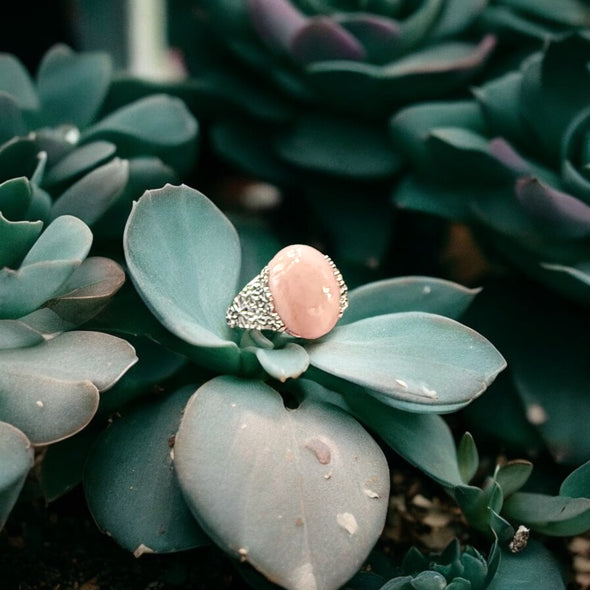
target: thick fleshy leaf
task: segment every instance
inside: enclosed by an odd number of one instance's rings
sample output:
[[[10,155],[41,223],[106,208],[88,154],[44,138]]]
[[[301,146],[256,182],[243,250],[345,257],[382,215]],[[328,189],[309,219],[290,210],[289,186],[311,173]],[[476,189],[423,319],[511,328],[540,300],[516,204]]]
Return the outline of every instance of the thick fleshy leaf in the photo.
[[[435,414],[405,412],[378,402],[369,395],[345,394],[347,409],[360,421],[377,434],[399,455],[443,486],[452,487],[462,482],[457,460],[457,452],[451,430],[443,418]]]
[[[520,203],[540,230],[556,238],[575,239],[584,239],[590,234],[590,206],[571,195],[558,190],[533,177],[526,177],[518,180],[516,184],[516,194]]]
[[[0,350],[0,416],[22,430],[34,444],[47,444],[68,437],[82,429],[91,419],[98,408],[99,392],[112,386],[137,359],[132,347],[125,341],[110,335],[96,332],[75,331],[63,334],[44,343],[29,348]]]
[[[432,158],[429,147],[425,140],[432,129],[443,127],[459,127],[469,129],[473,132],[483,135],[485,134],[486,126],[480,110],[473,101],[463,101],[427,103],[411,106],[401,110],[390,119],[390,133],[395,147],[409,158],[413,166],[417,168],[422,174],[431,174],[433,169],[438,170]]]
[[[40,236],[26,255],[19,269],[15,271],[7,268],[0,270],[0,317],[16,319],[33,311],[54,295],[84,259],[90,248],[92,241],[92,235],[88,227],[79,219],[69,216],[62,216],[51,223]]]
[[[33,222],[25,221],[18,221],[12,222],[6,219],[0,210],[0,268],[9,267],[14,268],[19,266],[25,255],[30,249],[41,232],[44,224],[40,221]]]
[[[479,465],[479,454],[472,435],[467,432],[461,437],[457,450],[457,461],[462,482],[468,485],[477,472]]]
[[[46,305],[65,320],[74,325],[79,325],[89,320],[102,310],[109,300],[121,287],[125,280],[125,273],[121,266],[111,259],[96,256],[87,258],[72,274],[53,299]]]
[[[34,456],[32,445],[23,433],[12,425],[0,420],[0,531],[4,526],[5,522],[19,495],[28,473],[33,466]]]
[[[131,277],[146,304],[167,329],[187,342],[198,346],[225,349],[228,363],[237,363],[239,353],[224,319],[226,311],[236,293],[240,264],[240,248],[237,233],[227,219],[211,201],[201,193],[186,186],[167,186],[161,189],[146,192],[135,205],[127,223],[124,238],[125,254]]]
[[[590,461],[588,461],[570,473],[562,483],[559,492],[561,496],[576,497],[585,497],[590,498]]]
[[[53,47],[43,56],[37,75],[37,87],[41,103],[44,123],[51,126],[70,124],[83,129],[93,120],[102,104],[107,92],[112,73],[112,64],[108,53],[92,52],[76,53],[66,46],[60,44]]]
[[[29,135],[25,137],[15,137],[4,144],[0,146],[0,182],[21,177],[31,178],[34,173],[39,161],[38,154],[38,147],[33,137]],[[10,217],[10,213],[6,212],[4,213]]]
[[[304,65],[313,63],[333,60],[354,61],[363,61],[366,57],[366,51],[356,37],[332,19],[325,17],[319,16],[307,20],[302,27],[298,30],[290,41],[290,52],[296,61]]]
[[[405,52],[409,52],[414,48],[423,43],[432,29],[435,25],[445,5],[445,0],[424,0],[410,16],[403,21],[401,32],[402,48]]]
[[[380,126],[331,116],[325,113],[316,113],[308,112],[299,117],[295,124],[277,138],[276,147],[279,156],[287,162],[307,170],[339,175],[350,178],[369,179],[377,179],[391,176],[401,169],[401,159],[393,150],[384,130]]]
[[[370,283],[359,287],[349,292],[349,307],[338,325],[348,324],[358,320],[379,315],[411,311],[421,311],[458,319],[470,304],[475,296],[479,293],[481,289],[471,289],[454,282],[438,278],[422,276],[410,276],[383,280]]]
[[[17,177],[8,179],[0,184],[0,211],[5,219],[12,221],[20,221],[24,219],[32,199],[32,188],[28,179],[24,177]]]
[[[286,409],[280,396],[265,383],[219,376],[201,387],[188,403],[176,439],[174,463],[182,489],[193,512],[205,529],[220,546],[242,560],[247,561],[281,586],[293,590],[339,588],[358,570],[378,538],[384,525],[389,487],[388,467],[380,447],[352,417],[331,405],[305,400],[295,409]]]
[[[70,152],[49,169],[43,180],[44,186],[51,186],[80,178],[84,174],[105,163],[115,156],[116,148],[114,144],[104,141],[95,141],[78,147]]]
[[[74,215],[89,225],[97,221],[122,193],[127,183],[129,175],[129,160],[114,158],[109,162],[96,168],[84,176],[65,191],[55,202],[52,208],[52,214],[53,218],[63,215]]]
[[[262,40],[274,50],[281,49],[286,52],[289,48],[293,38],[308,20],[289,0],[247,0],[244,4],[251,23]]]
[[[528,590],[533,587],[539,590],[565,590],[565,583],[563,577],[562,568],[555,555],[539,542],[533,539],[522,552],[514,554],[507,552],[502,553],[497,571],[487,590]]]
[[[494,476],[495,481],[499,484],[503,491],[504,497],[508,497],[520,489],[526,483],[530,476],[533,469],[533,464],[525,460],[512,460],[498,467]]]
[[[522,492],[516,492],[503,504],[503,515],[514,522],[522,523],[539,533],[554,536],[571,536],[586,533],[590,528],[590,493],[586,492],[586,497],[579,497],[573,498],[559,495],[553,496],[542,494]]]
[[[462,33],[473,23],[485,8],[489,0],[473,0],[467,4],[461,0],[447,0],[444,4],[442,10],[437,19],[433,29],[430,30],[428,35],[429,39],[435,39],[448,38]]]
[[[198,123],[185,105],[180,99],[164,94],[155,94],[138,100],[110,114],[84,132],[81,137],[82,142],[94,141],[102,139],[116,144],[118,153],[121,157],[130,157],[137,154],[157,156],[174,168],[184,170],[192,165],[196,156],[196,139],[198,131]]]
[[[21,348],[37,345],[56,336],[62,332],[66,331],[74,327],[73,325],[59,317],[59,316],[48,308],[43,307],[31,313],[18,319],[0,319],[0,349]]]
[[[558,6],[551,0],[511,0],[508,3],[513,10],[518,10],[528,15],[535,16],[542,20],[544,19],[565,25],[571,27],[588,27],[590,24],[590,10],[585,2],[578,0],[562,0]]]
[[[271,349],[257,348],[255,353],[258,360],[263,368],[270,376],[283,382],[290,378],[296,378],[306,371],[309,365],[309,358],[304,348],[298,344],[292,343],[287,343],[283,348]]]
[[[0,91],[0,146],[15,136],[22,136],[26,135],[28,128],[22,113],[14,98]]]
[[[125,412],[122,418],[115,420],[97,440],[87,460],[84,476],[84,489],[89,508],[99,527],[122,546],[135,554],[175,552],[210,543],[193,518],[182,496],[173,468],[174,439],[186,402],[196,389],[188,385],[171,395],[145,402]]]
[[[506,366],[505,360],[489,341],[476,332],[453,320],[438,315],[421,312],[403,312],[364,319],[347,325],[337,327],[322,340],[306,346],[312,365],[328,374],[365,388],[385,403],[403,409],[420,412],[447,412],[459,409],[478,397]]]
[[[33,111],[39,109],[39,102],[36,90],[32,79],[26,68],[15,56],[5,53],[0,53],[0,92],[4,92],[14,98],[18,106],[22,109]]]

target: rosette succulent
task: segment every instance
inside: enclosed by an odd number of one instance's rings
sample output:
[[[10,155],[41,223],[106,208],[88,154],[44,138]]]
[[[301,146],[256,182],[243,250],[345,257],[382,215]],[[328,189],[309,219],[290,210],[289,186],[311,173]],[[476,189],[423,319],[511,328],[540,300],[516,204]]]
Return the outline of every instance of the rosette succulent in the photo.
[[[87,257],[92,243],[92,233],[85,223],[73,216],[59,216],[45,226],[42,221],[21,221],[22,214],[31,207],[33,189],[26,179],[20,178],[0,184],[0,528],[14,504],[32,464],[34,447],[43,447],[74,435],[89,423],[97,411],[101,392],[113,386],[137,359],[133,347],[124,340],[111,335],[77,328],[98,313],[124,283],[123,269],[112,260],[95,256]],[[13,214],[19,220],[11,221]]]
[[[240,261],[243,248],[231,223],[205,195],[187,186],[168,186],[145,193],[135,204],[123,234],[126,263],[133,287],[125,297],[115,297],[106,312],[109,323],[123,333],[142,334],[185,357],[186,365],[158,388],[117,409],[117,417],[97,438],[85,463],[83,483],[88,505],[99,526],[134,554],[177,551],[213,542],[241,562],[248,562],[271,580],[287,588],[338,588],[356,573],[380,536],[388,507],[389,471],[385,450],[387,446],[450,490],[463,482],[451,431],[440,414],[460,409],[482,393],[504,367],[504,359],[490,342],[456,320],[478,292],[438,278],[410,277],[380,281],[350,291],[350,306],[334,330],[316,341],[281,334],[228,328],[225,313],[240,287],[249,281],[253,260]],[[260,269],[274,253],[264,252],[255,258]],[[378,434],[383,447],[369,432]]]
[[[244,171],[281,186],[289,195],[292,191],[302,207],[309,207],[325,231],[332,234],[343,266],[348,258],[365,264],[369,258],[382,258],[390,232],[383,187],[404,167],[404,153],[393,149],[387,140],[387,118],[402,105],[425,99],[444,96],[464,89],[483,68],[495,45],[493,36],[470,34],[471,25],[484,8],[485,2],[464,3],[450,0],[349,2],[294,0],[264,0],[203,2],[190,0],[183,14],[180,2],[171,3],[171,19],[183,33],[172,32],[172,43],[180,46],[187,64],[192,86],[199,96],[199,119],[205,121],[214,150]],[[353,231],[358,238],[353,245],[343,237]],[[372,207],[364,207],[367,198],[371,199]],[[366,227],[379,228],[368,233]]]
[[[467,224],[489,258],[503,270],[471,308],[468,323],[499,343],[510,362],[509,379],[468,412],[481,408],[481,412],[473,415],[472,427],[508,444],[540,453],[548,450],[557,462],[577,466],[590,459],[590,448],[583,414],[589,411],[585,354],[590,257],[590,212],[587,140],[590,103],[587,87],[590,38],[582,33],[559,36],[524,61],[519,69],[474,89],[471,101],[425,103],[402,111],[390,122],[394,142],[408,153],[414,168],[395,189],[393,197],[396,206]],[[490,412],[497,417],[495,428],[488,428]],[[547,346],[548,341],[561,343],[559,347]],[[498,309],[505,321],[497,322]]]
[[[193,169],[196,152],[197,122],[179,99],[160,93],[153,93],[131,102],[120,99],[118,109],[109,112],[106,107],[115,75],[110,56],[105,52],[75,52],[65,45],[56,45],[44,55],[34,79],[16,56],[0,53],[0,182],[14,178],[24,177],[30,180],[33,197],[25,218],[49,221],[64,214],[75,215],[91,226],[97,239],[120,238],[132,201],[146,189],[177,180]]]

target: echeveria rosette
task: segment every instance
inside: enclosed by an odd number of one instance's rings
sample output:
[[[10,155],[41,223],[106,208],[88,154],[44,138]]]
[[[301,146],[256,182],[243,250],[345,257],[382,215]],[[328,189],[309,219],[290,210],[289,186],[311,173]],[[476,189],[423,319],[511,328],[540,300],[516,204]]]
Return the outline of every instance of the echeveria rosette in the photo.
[[[199,97],[194,109],[207,124],[214,152],[247,173],[278,185],[311,211],[321,229],[332,240],[342,268],[349,264],[363,267],[383,261],[391,234],[385,194],[389,183],[404,166],[405,154],[392,148],[387,139],[387,118],[402,105],[463,91],[484,66],[496,45],[493,36],[470,36],[470,27],[486,3],[446,0],[387,2],[338,2],[294,0],[262,0],[206,2],[192,0],[184,3],[194,26],[192,30],[183,22],[183,36],[171,43],[180,46],[187,62],[190,88]],[[171,7],[171,19],[188,18],[184,12],[175,14],[179,4]],[[352,232],[360,237],[353,242],[344,237]],[[364,207],[367,198],[371,199],[372,207]]]
[[[445,486],[452,487],[462,482],[452,433],[439,414],[460,408],[482,393],[504,366],[503,358],[490,343],[452,318],[461,315],[477,292],[446,281],[421,277],[387,280],[350,292],[351,319],[318,341],[307,341],[284,335],[228,329],[225,312],[240,287],[251,278],[241,275],[241,248],[236,229],[206,196],[186,186],[168,186],[146,192],[134,205],[125,230],[124,246],[129,277],[156,321],[130,321],[123,329],[142,333],[185,355],[192,362],[182,374],[189,383],[172,393],[122,409],[123,418],[99,437],[86,464],[84,483],[91,510],[100,525],[134,553],[173,551],[203,544],[208,538],[287,588],[338,588],[355,573],[377,540],[384,526],[390,475],[382,449],[361,424],[373,427],[398,453]],[[137,454],[115,452],[126,439],[137,441]],[[147,504],[156,517],[145,522],[139,515]],[[187,509],[200,526],[186,529]],[[296,407],[286,407],[283,396],[297,401]],[[161,522],[170,523],[163,533]],[[374,352],[370,360],[364,351]]]
[[[31,466],[30,456],[34,446],[45,446],[72,436],[88,425],[98,409],[100,393],[112,387],[137,360],[133,347],[120,338],[102,333],[75,329],[98,313],[124,282],[123,268],[110,259],[87,256],[92,244],[92,233],[85,223],[73,216],[60,216],[46,226],[40,221],[11,221],[0,213],[0,463],[2,467],[0,481],[0,526],[17,498],[25,477]],[[20,188],[26,196],[27,179],[11,182],[10,188]],[[5,182],[0,191],[6,197],[7,190]]]
[[[192,170],[196,153],[197,123],[179,99],[156,92],[120,106],[116,111],[108,112],[103,108],[114,77],[111,60],[107,53],[91,52],[75,52],[63,45],[55,45],[44,55],[34,79],[15,55],[0,54],[0,119],[0,182],[24,176],[31,181],[33,197],[26,219],[47,221],[64,214],[76,215],[92,226],[96,235],[112,238],[120,237],[131,202],[147,188],[177,180]]]
[[[585,34],[567,34],[551,40],[542,51],[531,55],[519,69],[474,89],[474,100],[454,103],[427,103],[406,109],[392,119],[391,128],[395,144],[409,154],[414,167],[414,172],[393,191],[397,206],[431,213],[478,226],[488,245],[529,275],[573,297],[587,302],[588,295],[590,252],[590,180],[585,142],[590,116],[590,94],[584,81],[589,77],[586,65],[590,57],[590,38]]]

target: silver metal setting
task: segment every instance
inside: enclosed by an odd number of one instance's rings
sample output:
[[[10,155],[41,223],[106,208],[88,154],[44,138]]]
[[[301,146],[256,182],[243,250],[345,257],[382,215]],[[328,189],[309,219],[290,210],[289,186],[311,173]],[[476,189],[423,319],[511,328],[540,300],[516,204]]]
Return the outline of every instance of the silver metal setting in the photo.
[[[226,323],[231,328],[236,328],[258,330],[268,330],[276,332],[288,332],[284,322],[276,312],[274,306],[273,297],[268,284],[269,269],[266,265],[258,275],[251,280],[236,296],[226,312]],[[324,256],[330,265],[340,288],[340,307],[339,318],[341,318],[348,305],[348,288],[339,270],[329,256]]]

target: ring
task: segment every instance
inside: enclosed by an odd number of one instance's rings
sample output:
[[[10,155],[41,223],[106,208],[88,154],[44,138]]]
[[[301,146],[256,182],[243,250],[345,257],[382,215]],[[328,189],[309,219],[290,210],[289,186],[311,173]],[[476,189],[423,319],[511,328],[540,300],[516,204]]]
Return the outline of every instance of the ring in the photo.
[[[316,339],[328,333],[342,316],[348,305],[348,290],[340,272],[331,259],[314,248],[306,245],[297,244],[288,246],[279,251],[257,276],[248,283],[236,296],[226,312],[226,321],[229,327],[236,328],[285,332],[293,336],[308,339]]]

